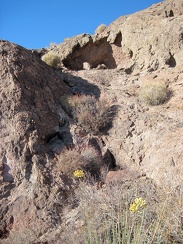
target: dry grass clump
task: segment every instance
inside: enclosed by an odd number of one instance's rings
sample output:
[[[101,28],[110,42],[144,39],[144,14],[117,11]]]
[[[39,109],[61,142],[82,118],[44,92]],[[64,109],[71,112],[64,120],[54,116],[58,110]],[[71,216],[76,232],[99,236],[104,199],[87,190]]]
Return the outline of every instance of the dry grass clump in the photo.
[[[98,26],[96,30],[95,29],[95,34],[100,34],[108,27],[104,24],[100,24],[102,25]]]
[[[48,65],[54,68],[59,68],[61,65],[60,57],[54,53],[50,52],[47,53],[41,57],[42,61],[43,61]]]
[[[148,82],[142,85],[139,95],[141,100],[145,102],[148,106],[149,105],[155,106],[161,104],[168,100],[170,92],[167,87],[163,82],[159,82],[151,81],[152,82]]]
[[[99,134],[103,132],[112,126],[112,121],[116,113],[116,108],[115,106],[111,106],[109,101],[106,97],[102,97],[98,100],[93,96],[80,95],[82,96],[72,96],[67,98],[65,97],[62,98],[62,105],[66,111],[67,113],[71,114],[77,123],[87,132],[93,134]]]
[[[57,172],[61,172],[68,177],[72,177],[74,176],[74,172],[78,170],[83,170],[87,175],[88,173],[92,175],[97,176],[100,174],[101,162],[101,158],[98,152],[92,147],[88,147],[80,151],[74,148],[74,149],[67,150],[69,149],[64,150],[61,154],[57,156],[56,160],[56,164]]]
[[[148,243],[152,244],[157,243],[181,243],[183,235],[183,230],[181,222],[181,213],[183,205],[183,198],[179,195],[175,196],[171,194],[167,195],[164,193],[162,198],[162,192],[159,192],[150,180],[146,179],[147,180],[140,180],[136,183],[132,182],[127,182],[122,184],[117,183],[98,190],[90,184],[81,181],[79,188],[75,189],[75,196],[79,204],[76,212],[77,214],[77,221],[71,221],[65,227],[63,235],[68,242],[79,244],[85,243],[126,244],[137,244]],[[132,211],[132,205],[140,199],[146,203],[137,211]]]

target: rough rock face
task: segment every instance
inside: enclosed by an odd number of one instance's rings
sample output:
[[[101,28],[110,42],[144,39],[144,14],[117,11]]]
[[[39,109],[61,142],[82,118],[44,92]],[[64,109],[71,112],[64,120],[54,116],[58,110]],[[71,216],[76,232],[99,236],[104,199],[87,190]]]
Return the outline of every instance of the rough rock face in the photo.
[[[102,92],[106,94],[119,106],[118,115],[113,122],[113,126],[107,136],[101,137],[107,147],[114,156],[117,165],[123,168],[129,168],[132,170],[140,170],[141,174],[145,174],[161,186],[162,182],[166,183],[170,187],[180,187],[183,182],[182,174],[183,170],[182,159],[182,150],[183,142],[182,138],[183,132],[183,121],[182,98],[183,85],[182,78],[182,65],[175,68],[169,68],[156,71],[151,73],[145,72],[135,76],[126,74],[116,70],[101,70],[79,71],[78,75],[89,81],[99,85]],[[140,87],[144,82],[153,80],[159,82],[164,81],[172,92],[172,96],[169,101],[162,105],[156,106],[146,106],[139,98],[139,93]]]
[[[25,177],[29,179],[31,175],[31,171],[32,167],[30,163],[35,155],[45,154],[47,141],[52,134],[60,131],[60,124],[62,113],[62,109],[60,106],[60,97],[64,94],[66,94],[70,91],[63,81],[46,65],[38,58],[29,51],[14,44],[3,41],[0,42],[1,57],[0,62],[1,76],[0,88],[1,90],[1,125],[0,129],[1,139],[0,145],[1,151],[1,164],[5,164],[5,172],[3,173],[4,181],[8,181],[12,178],[10,175],[12,171],[12,177],[18,180]]]
[[[37,215],[37,208],[42,209],[44,205],[43,202],[48,198],[49,190],[50,178],[49,173],[46,167],[47,159],[51,155],[52,151],[48,142],[50,137],[57,133],[62,133],[62,119],[63,111],[60,105],[60,97],[64,94],[69,94],[69,89],[61,79],[57,76],[55,72],[30,51],[6,41],[0,41],[0,71],[1,75],[0,80],[0,149],[1,192],[0,198],[2,209],[4,205],[6,210],[3,210],[3,216],[0,217],[2,223],[0,225],[0,236],[3,237],[10,229],[9,224],[9,219],[11,219],[11,226],[22,228],[33,225],[33,219],[37,218],[37,222],[42,221]],[[24,215],[24,221],[21,220]]]
[[[131,74],[134,71],[145,70],[147,69],[151,71],[168,66],[173,67],[182,64],[182,53],[183,37],[182,21],[183,5],[182,1],[177,0],[175,1],[168,1],[157,4],[146,10],[127,16],[122,16],[106,28],[101,34],[92,36],[84,34],[73,38],[68,39],[63,43],[53,48],[53,51],[59,54],[64,65],[72,69],[79,70],[83,68],[83,63],[85,62],[89,63],[92,68],[96,68],[99,64],[105,64],[110,69],[117,67]]]
[[[144,177],[152,179],[158,186],[166,185],[171,188],[181,190],[183,186],[183,95],[183,28],[183,0],[167,0],[135,14],[121,17],[114,22],[100,34],[93,36],[85,34],[68,39],[64,42],[49,49],[60,56],[63,68],[68,71],[55,70],[42,62],[36,53],[6,41],[0,41],[0,243],[22,243],[27,241],[27,235],[32,243],[53,243],[61,232],[62,214],[62,209],[72,182],[65,180],[61,186],[61,179],[52,170],[54,163],[53,157],[67,147],[80,147],[93,146],[103,158],[103,163],[116,172],[109,172],[106,181],[123,181]],[[98,99],[102,96],[108,97],[112,105],[118,108],[117,114],[113,119],[112,127],[105,134],[98,136],[86,133],[77,123],[75,123],[62,107],[62,95],[80,94],[93,95]],[[167,103],[157,106],[147,106],[139,98],[139,91],[142,84],[147,81],[164,82],[172,93]],[[22,233],[26,236],[20,241],[17,236]]]

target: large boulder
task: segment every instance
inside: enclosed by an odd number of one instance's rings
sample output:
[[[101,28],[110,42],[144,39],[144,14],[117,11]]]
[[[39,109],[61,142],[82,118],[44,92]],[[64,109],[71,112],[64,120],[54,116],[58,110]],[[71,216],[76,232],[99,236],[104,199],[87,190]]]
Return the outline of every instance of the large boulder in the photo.
[[[1,105],[0,118],[0,136],[1,134],[0,148],[1,166],[4,165],[5,172],[3,174],[5,181],[11,178],[10,175],[18,180],[23,177],[30,178],[33,164],[32,160],[35,156],[45,154],[45,147],[50,135],[60,131],[60,120],[63,114],[60,101],[61,96],[69,92],[68,88],[62,80],[56,74],[54,70],[41,61],[38,57],[27,50],[17,45],[4,41],[0,41],[0,74],[1,72],[0,81],[0,101]],[[8,174],[8,168],[9,170],[9,177]]]
[[[24,228],[33,229],[39,233],[49,227],[50,229],[50,222],[52,218],[45,209],[45,201],[49,205],[48,199],[51,195],[50,187],[52,180],[49,170],[48,165],[52,156],[53,152],[49,141],[54,135],[63,133],[63,127],[62,120],[65,115],[62,109],[60,101],[61,96],[70,93],[69,89],[53,69],[41,61],[39,57],[24,48],[6,41],[0,41],[0,186],[0,204],[2,208],[0,216],[0,237],[5,237],[11,229],[24,231]],[[43,223],[41,215],[50,221]],[[60,148],[65,144],[60,138]],[[65,136],[70,132],[65,131]],[[40,228],[35,227],[40,225]],[[34,223],[35,219],[37,224]]]

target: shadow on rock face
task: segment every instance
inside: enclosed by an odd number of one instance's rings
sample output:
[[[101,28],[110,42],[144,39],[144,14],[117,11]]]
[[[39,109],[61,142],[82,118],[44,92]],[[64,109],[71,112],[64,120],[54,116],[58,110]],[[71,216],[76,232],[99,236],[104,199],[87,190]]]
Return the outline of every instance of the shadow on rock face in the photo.
[[[13,162],[12,163],[10,159],[9,161],[4,155],[3,162],[3,174],[2,172],[3,176],[3,181],[6,182],[13,182],[14,180],[14,178],[11,172],[11,170]]]
[[[11,173],[10,172],[11,169],[10,168],[7,164],[4,164],[4,168],[3,177],[4,182],[13,182],[14,179]]]
[[[104,120],[104,121],[99,129],[99,130],[102,134],[107,135],[109,130],[111,129],[113,125],[113,121],[116,116],[118,112],[119,106],[115,105],[114,105],[110,107],[106,110],[106,111],[103,116]]]
[[[81,78],[82,77],[77,77],[76,80],[77,78],[77,83],[75,87],[73,89],[73,93],[76,94],[88,95],[95,96],[97,98],[101,97],[100,96],[100,90],[97,85],[92,84],[90,83],[86,80]]]
[[[82,78],[78,76],[76,76],[70,73],[61,73],[63,74],[59,74],[59,75],[66,84],[67,85],[72,88],[73,94],[74,95],[85,95],[96,96],[94,97],[99,98],[101,93],[99,87],[97,85],[89,83],[87,80]]]

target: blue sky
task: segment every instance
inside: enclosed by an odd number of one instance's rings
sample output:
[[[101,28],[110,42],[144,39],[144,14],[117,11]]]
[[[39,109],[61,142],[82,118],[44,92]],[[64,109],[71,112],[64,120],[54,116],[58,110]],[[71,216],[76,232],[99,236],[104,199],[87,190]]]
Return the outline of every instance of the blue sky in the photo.
[[[71,37],[80,34],[85,33],[94,34],[95,30],[100,24],[104,24],[108,25],[122,15],[130,14],[146,8],[156,3],[161,2],[161,0],[92,0],[94,1],[80,0],[76,1],[72,0],[0,0],[0,39],[5,39],[23,46],[27,48],[35,48],[48,47],[52,43],[58,43],[63,42],[65,38]]]

